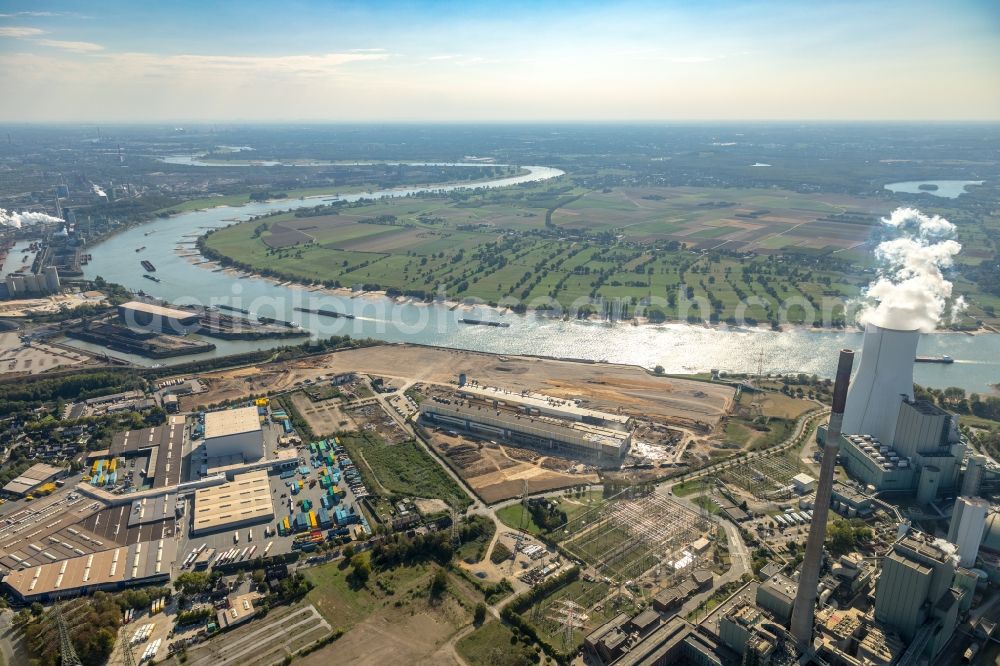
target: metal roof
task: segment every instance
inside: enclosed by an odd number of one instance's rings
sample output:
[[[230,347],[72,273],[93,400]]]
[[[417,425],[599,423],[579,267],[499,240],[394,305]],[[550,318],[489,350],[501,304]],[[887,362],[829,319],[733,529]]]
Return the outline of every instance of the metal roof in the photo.
[[[239,524],[246,521],[271,518],[274,514],[270,486],[266,469],[234,476],[233,481],[218,486],[196,490],[195,497],[192,532],[220,529],[233,524]]]

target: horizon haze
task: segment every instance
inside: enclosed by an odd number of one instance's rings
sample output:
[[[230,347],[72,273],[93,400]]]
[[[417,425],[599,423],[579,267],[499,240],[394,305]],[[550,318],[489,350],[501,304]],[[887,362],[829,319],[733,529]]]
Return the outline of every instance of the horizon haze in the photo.
[[[945,6],[924,2],[800,4],[788,1],[683,3],[461,3],[425,1],[415,2],[342,3],[292,2],[279,7],[266,2],[174,3],[144,7],[125,2],[6,2],[0,13],[0,122],[456,122],[765,120],[1000,121],[1000,12],[993,3],[968,0]]]

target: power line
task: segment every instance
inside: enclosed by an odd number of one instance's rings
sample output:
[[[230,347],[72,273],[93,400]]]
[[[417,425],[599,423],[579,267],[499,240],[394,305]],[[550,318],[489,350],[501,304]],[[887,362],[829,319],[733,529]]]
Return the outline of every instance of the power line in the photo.
[[[62,666],[83,666],[81,661],[74,648],[65,619],[62,614],[61,609],[61,605],[57,604],[53,609],[53,616],[57,624],[59,634],[61,662]]]

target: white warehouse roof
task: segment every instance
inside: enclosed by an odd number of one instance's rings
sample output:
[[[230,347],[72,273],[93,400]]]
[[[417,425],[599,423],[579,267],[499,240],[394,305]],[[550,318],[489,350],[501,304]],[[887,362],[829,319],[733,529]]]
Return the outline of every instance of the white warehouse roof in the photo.
[[[208,439],[251,432],[257,432],[261,431],[260,419],[256,407],[251,406],[237,409],[212,412],[205,413],[205,421],[204,438]]]
[[[119,306],[122,310],[123,309],[180,320],[183,320],[198,317],[195,312],[177,309],[140,301],[130,301]]]

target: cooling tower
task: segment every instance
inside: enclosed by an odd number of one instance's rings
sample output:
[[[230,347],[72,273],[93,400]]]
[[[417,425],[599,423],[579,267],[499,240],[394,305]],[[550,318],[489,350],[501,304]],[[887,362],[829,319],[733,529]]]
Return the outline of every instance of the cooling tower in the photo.
[[[878,439],[887,446],[892,446],[902,396],[913,399],[913,367],[919,335],[918,330],[899,330],[884,328],[869,323],[866,327],[859,367],[856,376],[852,379],[843,422],[843,432],[847,434],[868,434]]]

